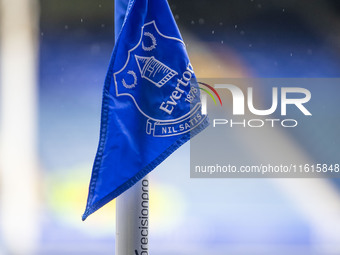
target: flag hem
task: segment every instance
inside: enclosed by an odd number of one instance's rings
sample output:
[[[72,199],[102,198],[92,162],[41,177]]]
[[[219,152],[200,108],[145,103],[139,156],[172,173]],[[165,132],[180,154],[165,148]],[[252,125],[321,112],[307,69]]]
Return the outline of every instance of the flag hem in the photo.
[[[82,220],[84,221],[88,216],[96,211],[117,197],[132,186],[139,181],[159,165],[175,151],[185,143],[203,130],[209,125],[209,121],[207,116],[204,121],[198,126],[194,129],[183,136],[164,151],[155,159],[140,171],[133,177],[131,178],[123,184],[90,207],[88,207],[83,215]],[[100,167],[100,164],[97,164],[97,161],[101,161],[101,155],[100,158],[97,158],[95,164],[96,167],[93,170],[93,175],[98,175],[98,171]],[[100,147],[104,147],[103,145],[104,141],[100,140],[101,142]]]

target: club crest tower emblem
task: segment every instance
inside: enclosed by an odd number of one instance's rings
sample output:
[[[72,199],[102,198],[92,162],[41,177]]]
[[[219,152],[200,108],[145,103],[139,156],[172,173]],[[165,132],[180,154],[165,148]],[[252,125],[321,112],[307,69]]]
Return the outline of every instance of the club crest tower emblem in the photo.
[[[195,75],[186,52],[184,43],[181,39],[162,34],[157,27],[155,21],[144,24],[141,28],[140,38],[136,45],[128,50],[127,58],[125,63],[120,70],[114,73],[115,90],[117,97],[128,97],[132,99],[139,112],[146,117],[146,133],[155,137],[179,135],[190,131],[203,122],[206,116],[201,114],[201,107],[198,87],[195,81]]]

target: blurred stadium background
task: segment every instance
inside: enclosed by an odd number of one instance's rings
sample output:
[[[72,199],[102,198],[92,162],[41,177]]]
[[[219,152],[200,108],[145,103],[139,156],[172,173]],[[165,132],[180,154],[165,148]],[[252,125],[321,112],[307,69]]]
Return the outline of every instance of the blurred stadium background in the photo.
[[[9,120],[5,113],[24,114],[27,109],[18,103],[10,111],[6,106],[4,95],[8,92],[4,87],[8,78],[4,72],[8,70],[1,61],[1,117],[0,128],[2,151],[0,158],[1,203],[0,212],[0,254],[114,254],[115,215],[114,202],[100,210],[83,223],[81,218],[85,205],[92,165],[98,143],[102,88],[114,42],[113,37],[113,0],[43,0],[30,7],[39,17],[35,29],[32,50],[37,45],[36,122],[34,112],[29,126],[23,119],[17,130],[10,130],[3,120]],[[293,180],[265,179],[232,179],[198,180],[189,178],[189,145],[185,144],[150,175],[151,185],[151,202],[150,253],[162,255],[215,254],[253,255],[280,254],[304,254],[317,255],[340,254],[340,181],[333,179]],[[255,0],[198,0],[192,1],[168,0],[187,46],[192,63],[198,77],[293,77],[297,78],[340,77],[340,2],[335,0],[279,0],[275,1]],[[6,48],[6,35],[16,42],[21,38],[13,36],[19,31],[6,29],[5,6],[12,5],[17,14],[11,18],[15,21],[30,20],[21,9],[29,7],[21,4],[22,0],[9,1],[1,0],[1,45],[0,59],[6,59],[5,49],[12,49],[15,53],[22,45],[13,43],[11,48]],[[301,154],[320,160],[330,160],[322,144],[317,144],[319,150],[303,144],[312,137],[292,137]],[[10,134],[14,137],[23,135],[25,129],[32,137],[27,139],[32,144],[33,152],[18,139],[8,141],[3,134]],[[25,80],[11,92],[20,98],[26,95]],[[15,62],[10,74],[19,77],[35,66],[17,70]],[[36,128],[37,153],[34,154],[35,131],[28,132],[27,127]],[[26,181],[30,181],[32,190],[22,191]],[[25,169],[31,167],[35,174],[28,178]],[[25,62],[24,54],[20,50],[17,60]],[[25,200],[25,195],[37,195],[31,202]],[[6,167],[15,168],[11,177]],[[37,161],[26,159],[28,155],[36,157]],[[328,100],[338,100],[335,93]],[[339,154],[335,154],[333,160],[340,160]],[[30,218],[25,212],[36,212]],[[327,132],[320,127],[319,133]],[[333,147],[339,150],[339,143]]]

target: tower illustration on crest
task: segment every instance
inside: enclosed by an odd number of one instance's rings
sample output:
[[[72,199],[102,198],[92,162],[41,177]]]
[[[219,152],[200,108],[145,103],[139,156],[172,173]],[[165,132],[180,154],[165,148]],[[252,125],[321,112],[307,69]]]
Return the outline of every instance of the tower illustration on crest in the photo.
[[[146,79],[155,85],[160,88],[164,85],[178,73],[167,66],[158,60],[153,57],[144,57],[135,55],[135,58],[142,77]]]

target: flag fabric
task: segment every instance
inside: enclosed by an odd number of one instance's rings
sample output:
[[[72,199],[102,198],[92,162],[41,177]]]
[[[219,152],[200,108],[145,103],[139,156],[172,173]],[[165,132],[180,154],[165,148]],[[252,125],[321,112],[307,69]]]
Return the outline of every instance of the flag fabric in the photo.
[[[83,219],[84,220],[91,214],[129,188],[145,176],[163,161],[180,146],[202,130],[209,124],[206,116],[201,114],[200,94],[195,78],[194,71],[187,54],[186,49],[168,4],[166,0],[130,0],[127,7],[125,18],[114,48],[106,78],[103,93],[100,136],[99,144],[92,171],[87,204]]]

